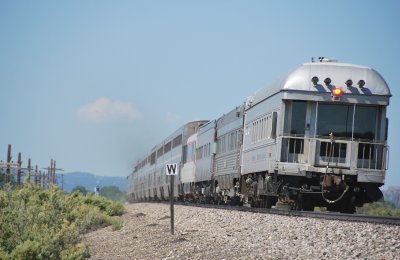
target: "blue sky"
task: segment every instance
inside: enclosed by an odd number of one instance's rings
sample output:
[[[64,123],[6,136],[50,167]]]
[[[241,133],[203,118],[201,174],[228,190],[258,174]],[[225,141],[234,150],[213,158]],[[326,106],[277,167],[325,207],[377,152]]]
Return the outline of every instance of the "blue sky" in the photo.
[[[0,1],[0,116],[1,120],[0,141],[0,159],[6,160],[7,144],[12,144],[14,159],[21,152],[26,163],[28,156],[41,167],[48,167],[51,158],[57,159],[57,165],[68,171],[87,171],[102,175],[128,176],[134,162],[145,152],[187,121],[198,119],[215,119],[238,105],[256,90],[272,82],[290,70],[314,57],[322,56],[334,58],[340,61],[364,65],[374,68],[385,78],[393,94],[388,113],[389,121],[390,165],[386,181],[386,185],[400,185],[399,161],[400,139],[397,131],[400,127],[398,112],[400,104],[399,95],[400,25],[400,1],[307,1]]]

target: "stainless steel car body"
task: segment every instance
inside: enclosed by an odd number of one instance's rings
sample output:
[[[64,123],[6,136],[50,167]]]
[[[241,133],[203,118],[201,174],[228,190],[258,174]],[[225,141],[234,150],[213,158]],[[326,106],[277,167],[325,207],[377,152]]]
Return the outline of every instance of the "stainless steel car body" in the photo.
[[[216,122],[217,121],[213,120],[200,127],[198,132],[197,139],[196,157],[195,174],[195,182],[202,182],[211,181],[213,176],[213,172],[214,158],[216,150],[216,143],[214,142],[215,136],[216,126]]]
[[[386,165],[387,144],[385,139],[386,125],[386,107],[389,103],[390,91],[384,79],[374,70],[363,66],[333,62],[316,62],[304,64],[287,75],[273,85],[259,91],[247,99],[245,115],[245,131],[243,151],[242,174],[266,171],[266,172],[277,171],[283,175],[306,176],[307,172],[324,172],[327,165],[326,155],[321,149],[327,147],[328,137],[318,135],[318,120],[323,120],[318,114],[320,107],[329,104],[350,106],[353,111],[353,121],[358,109],[368,106],[377,108],[376,119],[376,130],[372,140],[366,141],[354,137],[337,139],[336,146],[344,153],[333,159],[331,165],[333,173],[357,175],[359,182],[370,182],[383,183]],[[299,101],[304,101],[304,118],[303,132],[296,134],[291,131],[291,121],[296,120],[292,117],[294,104]],[[260,138],[254,136],[257,126],[263,118],[267,118],[267,133]],[[268,120],[275,112],[277,113],[276,138],[270,138],[270,125]],[[339,100],[333,100],[332,91],[334,87],[340,87],[344,92]],[[360,149],[364,149],[365,153],[379,155],[380,159],[376,156],[368,158],[360,156]],[[357,87],[356,83],[363,80],[366,86]],[[312,81],[313,77],[317,77],[319,80],[315,85]],[[322,81],[328,78],[332,81],[327,85]],[[354,83],[347,86],[346,81],[350,80]],[[375,149],[375,151],[365,151],[367,149]]]
[[[181,127],[159,144],[152,149],[150,153],[147,153],[145,157],[137,163],[129,179],[131,183],[129,187],[134,187],[134,190],[128,192],[133,199],[160,198],[169,198],[169,188],[170,184],[165,172],[165,164],[170,163],[177,163],[181,169],[182,165],[182,144],[186,144],[190,136],[197,132],[199,127],[209,121],[202,120],[190,122]],[[175,180],[174,197],[177,197],[180,191],[181,177],[181,173],[179,173]]]
[[[240,168],[243,131],[243,126],[244,104],[240,105],[242,106],[237,107],[219,118],[216,123],[217,139],[217,146],[214,169],[215,175],[215,179],[218,183],[220,189],[223,190],[232,189],[234,186],[234,178],[239,180],[241,168]]]

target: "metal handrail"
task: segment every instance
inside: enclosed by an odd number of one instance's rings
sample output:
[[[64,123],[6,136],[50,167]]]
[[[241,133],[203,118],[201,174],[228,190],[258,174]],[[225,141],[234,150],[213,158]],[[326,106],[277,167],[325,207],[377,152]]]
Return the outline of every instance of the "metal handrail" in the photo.
[[[364,141],[366,140],[356,140],[349,138],[335,139],[335,144],[340,145],[337,147],[333,146],[333,154],[335,154],[335,148],[339,149],[337,156],[337,163],[345,163],[341,160],[348,158],[349,154],[342,158],[343,155],[341,150],[342,144],[347,144],[353,147],[355,146],[355,153],[348,153],[352,156],[351,160],[356,160],[356,168],[363,169],[388,170],[387,169],[389,158],[388,152],[389,148],[386,141],[376,140]],[[323,143],[327,143],[331,141],[327,138],[309,137],[302,135],[283,135],[276,138],[282,140],[282,149],[281,158],[286,162],[301,163],[302,159],[298,156],[303,153],[304,142],[307,140],[309,142],[313,141]],[[303,140],[299,144],[297,140]],[[317,150],[317,145],[313,148]],[[352,163],[348,161],[347,163]]]

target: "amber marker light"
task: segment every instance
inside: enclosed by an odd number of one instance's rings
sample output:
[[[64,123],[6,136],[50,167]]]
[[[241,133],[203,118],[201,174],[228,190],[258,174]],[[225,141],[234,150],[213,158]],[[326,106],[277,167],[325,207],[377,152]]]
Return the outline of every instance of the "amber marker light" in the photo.
[[[332,89],[332,92],[333,96],[337,97],[341,97],[343,94],[344,93],[342,89],[338,87],[336,87]]]

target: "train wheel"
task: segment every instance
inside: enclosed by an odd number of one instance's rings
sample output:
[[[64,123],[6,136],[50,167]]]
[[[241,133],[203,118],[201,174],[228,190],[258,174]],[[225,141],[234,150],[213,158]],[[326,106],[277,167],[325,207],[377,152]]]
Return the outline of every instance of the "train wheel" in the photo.
[[[354,214],[356,212],[355,201],[355,197],[353,196],[347,200],[345,200],[341,203],[340,208],[340,213]]]
[[[313,206],[311,197],[300,193],[297,200],[296,205],[296,210],[309,211],[314,211],[314,204]]]
[[[265,207],[268,208],[272,208],[270,207],[275,206],[278,200],[277,197],[271,196],[267,196],[265,200]]]
[[[300,211],[302,210],[303,202],[303,194],[301,193],[299,193],[295,204],[295,210]]]

